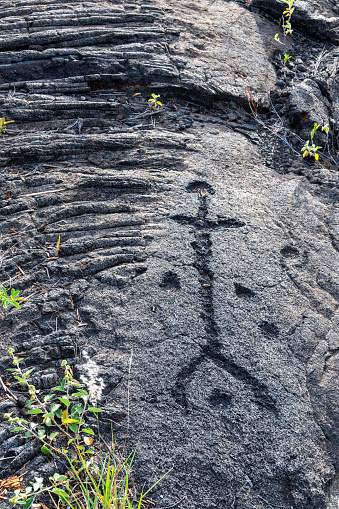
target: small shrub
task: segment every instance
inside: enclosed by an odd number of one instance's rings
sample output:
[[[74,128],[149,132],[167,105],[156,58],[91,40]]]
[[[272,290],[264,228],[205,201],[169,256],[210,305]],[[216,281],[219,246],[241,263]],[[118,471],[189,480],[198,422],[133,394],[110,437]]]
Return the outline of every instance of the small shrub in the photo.
[[[64,370],[64,376],[60,384],[52,388],[49,394],[43,396],[30,380],[34,368],[26,370],[21,368],[22,359],[15,356],[14,350],[10,348],[9,352],[14,368],[9,369],[13,374],[15,379],[27,390],[29,397],[25,405],[26,417],[12,417],[11,412],[4,416],[12,426],[15,433],[21,433],[27,440],[36,439],[41,443],[41,452],[48,456],[61,459],[69,468],[66,474],[56,473],[49,478],[49,484],[45,485],[45,479],[36,477],[24,491],[17,489],[10,501],[14,505],[23,505],[22,509],[30,509],[36,496],[45,493],[57,496],[60,504],[66,504],[71,509],[141,509],[144,505],[144,498],[165,476],[160,479],[148,490],[136,499],[135,491],[130,482],[130,473],[135,454],[135,450],[124,460],[115,453],[113,435],[111,446],[103,450],[100,435],[96,437],[93,429],[86,424],[87,415],[95,416],[98,423],[98,414],[103,410],[91,405],[91,396],[96,404],[99,394],[94,392],[92,383],[92,397],[74,377],[71,366],[64,360],[61,365]]]
[[[0,292],[0,300],[4,308],[7,308],[9,304],[11,304],[16,307],[20,309],[20,306],[18,302],[24,298],[18,296],[20,292],[12,288],[11,293],[9,296],[4,286],[2,286]]]
[[[151,103],[153,111],[156,111],[158,108],[158,106],[163,106],[162,103],[157,99],[161,96],[159,95],[157,95],[153,93],[152,92],[151,97],[148,101],[150,103]]]
[[[287,61],[292,58],[290,55],[286,54],[284,54],[284,65],[286,65]]]
[[[291,24],[291,18],[295,8],[294,6],[293,8],[294,0],[283,0],[284,3],[288,5],[286,9],[283,13],[283,22],[282,26],[284,35],[285,37],[293,32]],[[279,42],[281,42],[279,38],[279,34],[275,34],[275,39]]]
[[[321,146],[317,146],[315,145],[313,140],[315,133],[319,128],[321,126],[316,123],[315,123],[310,135],[311,140],[306,142],[304,146],[301,150],[302,154],[303,152],[303,157],[309,156],[313,156],[314,157],[317,162],[319,158],[318,150],[322,148]],[[329,132],[329,128],[328,124],[324,125],[321,130],[325,132],[327,135]]]
[[[14,122],[13,120],[7,121],[5,121],[5,117],[3,116],[0,120],[0,137],[2,133],[6,132],[6,128],[5,126],[10,123]]]

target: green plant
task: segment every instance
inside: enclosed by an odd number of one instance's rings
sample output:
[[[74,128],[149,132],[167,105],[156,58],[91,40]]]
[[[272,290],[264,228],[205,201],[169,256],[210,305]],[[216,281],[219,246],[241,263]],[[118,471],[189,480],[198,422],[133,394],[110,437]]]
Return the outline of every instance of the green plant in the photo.
[[[6,132],[6,128],[5,125],[10,123],[14,122],[13,120],[9,121],[5,121],[5,117],[3,116],[0,120],[0,137],[2,133]]]
[[[284,54],[284,65],[286,65],[287,61],[291,58],[292,58],[290,55],[286,54]]]
[[[315,145],[313,140],[315,133],[319,128],[321,126],[316,123],[315,123],[310,135],[311,140],[306,142],[304,146],[301,150],[302,154],[303,152],[303,157],[309,156],[313,156],[314,157],[317,162],[319,158],[318,150],[322,148],[321,146],[317,146]],[[329,125],[327,124],[320,129],[323,131],[328,135],[329,131]]]
[[[24,509],[30,509],[36,496],[44,492],[58,497],[61,504],[66,503],[70,509],[142,509],[145,495],[159,483],[165,476],[158,480],[146,493],[141,492],[140,498],[135,499],[135,491],[130,485],[130,473],[135,454],[135,450],[124,460],[116,454],[112,435],[112,445],[103,451],[99,433],[99,447],[95,442],[95,434],[92,428],[86,425],[89,413],[97,417],[102,409],[90,406],[91,399],[98,400],[93,381],[89,379],[89,392],[81,388],[81,384],[73,378],[72,367],[64,360],[61,364],[65,374],[59,386],[53,387],[49,393],[43,396],[30,380],[34,368],[26,370],[21,368],[22,359],[16,356],[11,348],[9,352],[14,368],[9,369],[21,386],[25,387],[29,395],[25,405],[26,417],[12,417],[12,413],[4,416],[13,427],[12,431],[22,433],[26,439],[36,439],[40,441],[42,454],[60,458],[69,468],[66,475],[56,473],[49,478],[50,484],[46,485],[43,478],[37,478],[23,491],[15,490],[10,502],[14,505],[22,505]],[[94,363],[90,358],[89,374],[93,375]]]
[[[155,110],[156,112],[158,105],[162,107],[163,106],[162,103],[157,99],[161,96],[159,95],[157,95],[153,93],[151,94],[151,98],[147,101],[152,104],[152,108],[154,112]]]
[[[6,289],[2,286],[0,290],[0,300],[4,308],[7,308],[9,304],[11,304],[16,307],[20,309],[20,305],[19,305],[18,301],[23,299],[22,297],[18,297],[18,296],[20,292],[12,288],[11,293],[12,294],[8,295]]]
[[[291,18],[294,11],[295,7],[293,7],[294,0],[283,0],[284,3],[288,5],[286,9],[283,13],[283,21],[282,25],[283,31],[285,37],[293,32],[291,24]],[[279,38],[279,34],[275,34],[275,39],[279,42],[281,42]]]
[[[322,132],[323,130],[326,134],[327,136],[329,133],[329,124],[324,124],[326,125],[322,127]]]

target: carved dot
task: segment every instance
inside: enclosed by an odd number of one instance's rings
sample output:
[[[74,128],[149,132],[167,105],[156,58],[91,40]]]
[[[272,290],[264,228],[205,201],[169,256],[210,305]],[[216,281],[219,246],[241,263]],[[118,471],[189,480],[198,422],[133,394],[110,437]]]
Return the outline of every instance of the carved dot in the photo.
[[[206,194],[214,194],[214,190],[212,186],[206,182],[202,181],[195,181],[191,183],[186,187],[187,192],[195,193],[199,193],[203,195]]]
[[[230,405],[232,401],[232,395],[222,392],[221,393],[218,389],[214,389],[209,399],[211,405],[215,407],[225,408],[226,407]]]
[[[293,258],[299,255],[299,253],[298,249],[292,246],[288,245],[281,249],[281,254],[286,258]]]
[[[279,330],[276,326],[275,324],[267,322],[268,321],[262,321],[259,327],[265,333],[271,336],[277,337],[278,335],[279,337]]]
[[[255,296],[256,295],[253,291],[246,287],[245,287],[238,283],[234,283],[236,295],[239,297],[244,298],[250,298]]]
[[[158,285],[162,288],[164,288],[168,290],[176,289],[180,289],[181,285],[179,277],[173,272],[170,271],[166,273],[165,272],[162,282]]]

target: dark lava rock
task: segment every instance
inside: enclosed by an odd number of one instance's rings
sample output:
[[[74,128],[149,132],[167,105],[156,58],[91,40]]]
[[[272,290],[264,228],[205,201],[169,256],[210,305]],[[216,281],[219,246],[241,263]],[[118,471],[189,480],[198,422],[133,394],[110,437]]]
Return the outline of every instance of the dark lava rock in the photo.
[[[289,117],[290,115],[292,125],[297,129],[301,136],[307,139],[315,123],[317,123],[323,126],[330,123],[331,109],[331,105],[327,98],[323,96],[320,88],[316,81],[311,79],[305,79],[305,80],[294,86],[291,92],[289,102]]]
[[[0,278],[7,288],[12,285],[28,297],[21,310],[9,308],[2,313],[1,366],[7,381],[7,346],[20,350],[27,366],[36,366],[35,380],[43,392],[54,386],[61,374],[60,361],[67,357],[78,374],[83,373],[83,349],[97,362],[104,385],[102,432],[110,434],[110,421],[114,421],[117,440],[124,439],[129,420],[128,450],[139,444],[135,464],[135,477],[140,486],[149,486],[174,466],[152,495],[158,507],[260,509],[268,506],[301,509],[325,509],[329,484],[334,477],[338,447],[338,380],[335,362],[338,357],[338,286],[339,212],[329,195],[338,191],[339,173],[323,168],[302,168],[305,175],[282,175],[267,166],[258,145],[262,134],[253,118],[238,105],[248,105],[249,91],[261,110],[267,108],[276,80],[273,64],[275,26],[239,4],[223,2],[162,0],[157,2],[143,0],[104,2],[13,0],[3,5],[0,15],[0,109],[6,119],[16,121],[0,139],[1,241]],[[47,475],[51,464],[41,460],[35,443],[24,444],[20,438],[11,436],[5,421],[0,422],[1,450],[16,460],[0,462],[1,476],[10,475],[25,465],[31,475]],[[323,107],[323,87],[313,80],[301,89]],[[335,97],[336,77],[324,65],[319,76]],[[160,93],[164,108],[152,112],[147,102],[151,93]],[[5,400],[0,412],[2,417],[12,402]],[[296,88],[296,109],[304,97]],[[337,66],[334,50],[329,65]]]
[[[331,104],[331,116],[334,122],[334,126],[337,132],[339,128],[339,48],[331,48],[324,56],[320,63],[317,78],[318,85],[319,85],[328,98]]]
[[[339,8],[337,0],[294,0],[293,6],[295,7],[291,21],[292,25],[314,37],[324,40],[329,40],[335,44],[339,44]],[[257,8],[277,18],[281,18],[282,14],[286,9],[286,4],[281,0],[252,0],[251,4],[253,8]]]

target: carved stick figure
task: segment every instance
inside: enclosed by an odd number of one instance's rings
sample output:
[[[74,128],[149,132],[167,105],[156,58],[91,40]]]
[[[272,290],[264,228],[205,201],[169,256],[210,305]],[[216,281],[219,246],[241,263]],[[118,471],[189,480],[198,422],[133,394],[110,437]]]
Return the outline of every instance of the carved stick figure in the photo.
[[[274,400],[269,393],[267,387],[247,371],[244,367],[237,365],[233,359],[226,358],[221,352],[222,345],[219,340],[219,330],[214,316],[213,293],[213,283],[214,275],[209,265],[213,254],[212,247],[211,232],[216,229],[223,228],[240,228],[245,226],[244,222],[231,218],[219,218],[213,221],[208,218],[208,205],[207,196],[214,193],[212,186],[204,182],[194,182],[187,187],[188,192],[197,193],[199,201],[198,213],[195,217],[182,215],[171,216],[173,220],[181,224],[193,227],[195,240],[191,243],[195,253],[194,267],[198,270],[201,289],[201,298],[203,310],[201,316],[204,322],[207,339],[207,343],[201,347],[201,354],[190,361],[178,374],[176,383],[172,391],[175,400],[184,408],[184,412],[188,413],[188,403],[186,393],[186,387],[198,366],[205,360],[209,359],[236,378],[251,386],[257,404],[274,412],[277,411]]]

